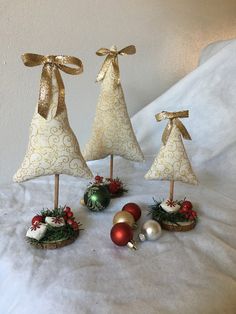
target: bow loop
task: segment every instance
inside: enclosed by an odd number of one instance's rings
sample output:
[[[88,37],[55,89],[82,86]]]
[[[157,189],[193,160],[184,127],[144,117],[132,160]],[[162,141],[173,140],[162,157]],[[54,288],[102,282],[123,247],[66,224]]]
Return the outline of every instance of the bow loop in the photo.
[[[123,56],[124,55],[131,55],[136,53],[136,47],[133,45],[129,45],[131,46],[128,46],[120,50],[118,53],[119,54]]]
[[[191,140],[191,136],[189,134],[187,130],[179,118],[185,118],[189,117],[189,112],[188,110],[184,110],[186,111],[172,112],[162,111],[155,116],[157,121],[159,122],[166,119],[169,119],[169,121],[162,135],[162,141],[165,146],[170,134],[174,124],[175,125],[176,125],[184,139],[189,140]]]
[[[43,118],[47,119],[50,107],[52,96],[52,85],[53,75],[54,73],[58,88],[58,99],[57,108],[52,118],[56,117],[59,113],[63,111],[64,101],[65,95],[64,84],[59,70],[72,75],[77,75],[83,72],[83,66],[81,60],[77,58],[71,56],[55,55],[42,55],[30,53],[22,54],[22,60],[25,65],[31,67],[43,65],[41,76],[40,85],[39,97],[38,104],[38,112]],[[70,66],[73,65],[74,67]]]
[[[116,47],[117,46],[113,46],[109,49],[105,48],[101,48],[95,53],[99,56],[106,56],[106,57],[99,72],[97,76],[96,82],[103,80],[105,76],[110,65],[111,63],[113,66],[115,75],[115,80],[118,85],[120,82],[120,75],[118,61],[118,55],[123,55],[121,56],[127,55],[131,55],[136,53],[136,49],[134,45],[130,45],[118,51]]]
[[[106,48],[101,48],[95,53],[99,56],[104,56],[110,54],[112,54],[112,51]]]

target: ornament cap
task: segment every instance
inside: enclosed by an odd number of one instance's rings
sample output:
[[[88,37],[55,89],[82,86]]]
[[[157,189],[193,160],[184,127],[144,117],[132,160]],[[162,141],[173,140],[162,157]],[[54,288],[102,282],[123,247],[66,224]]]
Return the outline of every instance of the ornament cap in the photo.
[[[80,202],[81,205],[84,206],[85,206],[85,204],[84,199],[81,199]]]
[[[145,240],[146,242],[146,236],[142,233],[140,233],[139,236],[140,241],[144,242]]]
[[[128,248],[132,249],[133,250],[137,250],[136,244],[135,241],[132,240],[127,243]]]

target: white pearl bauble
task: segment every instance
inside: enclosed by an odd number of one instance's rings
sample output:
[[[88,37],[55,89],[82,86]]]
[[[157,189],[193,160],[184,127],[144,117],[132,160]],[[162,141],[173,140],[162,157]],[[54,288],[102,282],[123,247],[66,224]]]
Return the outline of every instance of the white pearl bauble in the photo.
[[[141,234],[140,232],[139,237],[141,241],[150,240],[152,241],[158,239],[161,235],[161,227],[159,223],[157,221],[153,220],[147,220],[143,225],[141,229]]]

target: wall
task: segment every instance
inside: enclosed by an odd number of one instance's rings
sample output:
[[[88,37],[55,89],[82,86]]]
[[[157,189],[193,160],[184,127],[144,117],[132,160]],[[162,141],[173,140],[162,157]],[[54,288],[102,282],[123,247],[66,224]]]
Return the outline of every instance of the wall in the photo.
[[[94,0],[11,0],[0,0],[0,96],[0,182],[10,182],[12,176],[22,160],[28,143],[28,129],[38,96],[39,82],[41,71],[41,67],[31,68],[25,67],[21,61],[20,55],[25,52],[33,52],[43,54],[66,54],[80,57],[84,64],[84,73],[79,76],[63,75],[66,91],[66,97],[71,125],[77,135],[82,148],[88,138],[91,126],[99,90],[99,84],[95,84],[95,78],[103,59],[95,55],[95,51],[101,47],[108,47],[115,43],[120,49],[129,44],[135,44],[137,48],[137,55],[128,57],[120,57],[120,66],[123,85],[130,115],[136,112],[155,98],[197,65],[200,50],[209,43],[217,40],[232,38],[236,33],[236,0]]]

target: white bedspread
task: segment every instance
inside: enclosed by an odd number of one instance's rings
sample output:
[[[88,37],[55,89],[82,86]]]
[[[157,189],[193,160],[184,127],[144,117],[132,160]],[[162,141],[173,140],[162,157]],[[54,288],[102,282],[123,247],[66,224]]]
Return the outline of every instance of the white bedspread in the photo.
[[[0,249],[0,314],[60,314],[64,313],[73,314],[117,314],[121,313],[148,314],[236,314],[236,196],[235,191],[236,163],[235,159],[236,151],[236,78],[236,41],[232,41],[207,60],[200,66],[163,95],[138,113],[132,120],[147,160],[145,164],[135,164],[119,158],[115,158],[115,174],[119,175],[128,186],[129,192],[125,197],[113,200],[108,208],[102,213],[92,213],[78,204],[86,186],[86,181],[61,175],[60,200],[61,205],[67,204],[74,209],[85,229],[75,243],[61,249],[51,251],[37,250],[26,244],[24,236],[33,215],[43,207],[52,206],[53,190],[53,178],[45,177],[22,184],[0,185],[0,230],[1,234]],[[152,203],[152,196],[159,200],[168,195],[168,182],[145,181],[143,177],[160,146],[160,137],[166,122],[156,123],[154,116],[157,112],[164,110],[174,111],[182,109],[190,109],[190,118],[183,121],[193,138],[192,142],[185,142],[195,170],[201,182],[197,187],[176,183],[176,198],[180,199],[186,196],[192,201],[200,216],[199,224],[193,231],[186,233],[172,233],[164,231],[159,241],[141,243],[136,252],[123,248],[116,247],[111,241],[109,235],[114,214],[127,202],[138,202],[143,209],[142,222],[147,219],[147,205]],[[108,160],[89,163],[95,174],[108,174]]]

